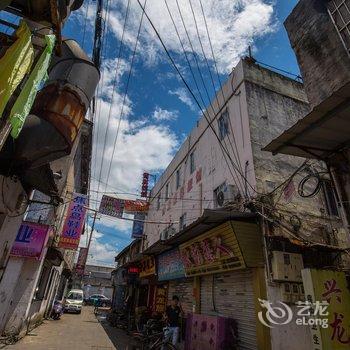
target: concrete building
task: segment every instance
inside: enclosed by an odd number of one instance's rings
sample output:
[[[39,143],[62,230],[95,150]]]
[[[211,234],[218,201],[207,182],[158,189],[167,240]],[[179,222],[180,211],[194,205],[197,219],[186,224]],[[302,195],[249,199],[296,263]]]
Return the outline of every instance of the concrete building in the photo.
[[[299,233],[323,243],[330,243],[327,232],[331,232],[330,222],[339,227],[337,208],[328,207],[322,192],[309,200],[296,195],[298,183],[303,177],[319,169],[323,165],[317,162],[301,167],[306,159],[286,156],[274,156],[260,149],[289,125],[292,125],[309,111],[308,101],[301,83],[261,67],[248,60],[241,60],[223,87],[223,95],[219,92],[216,99],[212,101],[215,117],[211,108],[207,108],[207,115],[220,140],[220,144],[205,119],[201,118],[156,184],[150,194],[151,199],[148,221],[165,222],[174,222],[168,227],[163,224],[145,224],[144,249],[158,241],[174,234],[193,222],[202,215],[204,209],[212,209],[223,208],[230,204],[237,210],[244,210],[245,205],[256,198],[266,198],[266,209],[273,204],[269,204],[267,194],[271,193],[275,206],[285,214],[284,223],[293,228],[289,218],[293,215],[303,214],[303,221]],[[282,185],[290,185],[291,195],[274,190]],[[233,161],[233,166],[228,159],[221,147],[226,149]],[[300,166],[300,171],[292,178],[290,183],[284,184]],[[325,226],[325,231],[315,227],[314,222]],[[221,100],[225,95],[225,103]]]
[[[0,288],[3,292],[3,297],[0,304],[1,316],[0,328],[4,335],[16,334],[21,335],[41,321],[43,317],[49,316],[54,297],[63,298],[73,271],[75,254],[75,250],[66,250],[57,247],[65,216],[69,203],[68,199],[72,197],[73,192],[83,193],[87,194],[87,186],[89,182],[89,161],[91,154],[92,123],[86,120],[71,155],[56,161],[51,165],[60,178],[56,180],[58,191],[61,196],[65,198],[64,203],[58,206],[50,204],[41,204],[45,202],[50,203],[49,197],[37,191],[32,196],[33,203],[29,205],[23,220],[27,222],[36,222],[50,226],[51,230],[50,236],[44,249],[42,259],[31,259],[24,257],[9,256],[3,278],[0,282]]]
[[[87,298],[94,294],[101,294],[111,299],[113,295],[112,276],[113,267],[94,265],[86,265],[84,274],[81,285],[84,291],[84,298]]]
[[[194,324],[214,322],[233,334],[226,340],[229,347],[234,339],[239,349],[310,349],[310,327],[299,327],[293,320],[288,325],[276,327],[270,330],[258,321],[258,314],[264,312],[265,305],[259,305],[258,299],[287,303],[295,315],[298,310],[294,302],[305,299],[301,272],[302,268],[324,268],[328,266],[340,267],[343,263],[339,257],[347,238],[340,217],[339,207],[324,163],[283,155],[274,156],[262,150],[264,146],[311,110],[302,83],[257,65],[251,57],[239,62],[206,111],[206,117],[200,119],[150,193],[150,207],[145,225],[142,252],[144,259],[128,262],[127,267],[134,263],[138,269],[139,300],[134,301],[136,307],[148,307],[157,312],[163,312],[167,302],[173,294],[180,296],[187,320],[186,340],[193,346],[199,346]],[[298,274],[282,276],[279,270],[283,268],[289,269],[291,264]],[[210,339],[202,338],[203,344]]]
[[[345,227],[349,228],[350,219],[349,154],[349,137],[350,123],[348,119],[350,94],[349,90],[350,78],[350,71],[349,44],[350,40],[349,17],[350,10],[348,4],[344,1],[335,1],[314,0],[310,1],[300,1],[287,19],[285,25],[293,48],[296,54],[305,85],[305,90],[310,102],[311,111],[289,129],[284,128],[284,133],[264,148],[276,154],[285,154],[312,159],[319,159],[324,161],[330,169],[337,191],[339,204]]]
[[[68,39],[60,40],[62,25],[72,11],[79,9],[83,2],[71,0],[56,8],[56,3],[48,1],[24,3],[16,0],[3,2],[0,6],[0,10],[10,12],[13,17],[13,24],[2,19],[0,33],[0,60],[2,85],[0,95],[0,179],[1,183],[0,216],[0,296],[0,334],[12,336],[20,336],[50,313],[52,303],[58,291],[63,292],[73,266],[75,251],[58,248],[57,243],[61,231],[68,202],[72,199],[73,192],[86,193],[89,185],[89,172],[91,155],[92,123],[84,120],[99,79],[98,70],[77,43]],[[37,246],[33,241],[34,223],[40,223],[41,229],[46,228],[45,235],[35,233],[36,240],[40,236],[44,240]],[[13,250],[18,241],[27,244],[22,255]],[[39,249],[39,255],[31,256],[29,250]],[[23,224],[28,225],[22,231]]]

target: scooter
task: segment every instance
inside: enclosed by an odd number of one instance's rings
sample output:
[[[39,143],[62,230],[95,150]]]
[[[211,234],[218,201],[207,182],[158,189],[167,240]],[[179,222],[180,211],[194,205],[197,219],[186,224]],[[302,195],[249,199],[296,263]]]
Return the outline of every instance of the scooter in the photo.
[[[51,318],[55,320],[59,320],[61,316],[63,313],[63,306],[61,302],[57,300],[55,300],[53,306],[51,313]]]

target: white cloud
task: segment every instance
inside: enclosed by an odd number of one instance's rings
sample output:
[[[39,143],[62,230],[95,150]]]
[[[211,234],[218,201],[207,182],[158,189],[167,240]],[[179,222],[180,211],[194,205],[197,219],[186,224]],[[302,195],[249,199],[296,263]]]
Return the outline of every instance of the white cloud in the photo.
[[[202,0],[203,7],[214,51],[220,72],[225,73],[229,72],[252,43],[255,38],[261,37],[274,29],[273,16],[273,6],[269,0]],[[182,49],[172,23],[164,1],[160,0],[152,0],[146,7],[146,11],[154,23],[168,49],[176,53],[182,53]],[[160,42],[145,17],[144,24],[141,34],[141,43],[139,50],[144,60],[149,64],[156,64],[159,60],[159,56],[165,57]],[[197,33],[194,18],[188,0],[179,0],[180,9],[190,38],[195,51],[200,59],[204,58]],[[126,44],[131,48],[133,47],[141,14],[141,10],[136,0],[131,2],[127,29],[124,35]],[[212,55],[201,8],[199,0],[191,0],[196,18],[200,37],[206,56],[211,59]],[[117,38],[121,37],[126,5],[126,1],[121,4],[112,5],[109,28]],[[169,7],[187,52],[192,51],[175,1],[168,1]]]
[[[176,111],[171,111],[156,109],[151,116],[145,116],[140,119],[133,119],[133,105],[130,99],[126,98],[122,113],[122,103],[124,97],[119,90],[120,84],[116,84],[113,94],[113,80],[111,67],[117,63],[112,60],[105,62],[105,78],[100,87],[100,93],[97,99],[97,112],[95,116],[94,145],[92,164],[92,172],[90,206],[97,208],[103,192],[111,192],[136,193],[140,190],[143,172],[147,171],[151,173],[161,171],[169,164],[178,145],[178,141],[174,133],[163,125],[158,125],[160,118],[167,120],[176,117]],[[123,232],[130,238],[132,222],[124,220],[102,216],[100,223],[110,228]],[[132,195],[117,193],[113,195],[123,198],[136,198]],[[118,80],[127,70],[123,64],[124,70],[119,74]],[[108,186],[105,185],[108,176]],[[97,184],[100,179],[100,185]]]
[[[193,111],[197,110],[196,109],[194,104],[186,89],[184,88],[178,88],[174,90],[170,90],[167,92],[171,95],[175,95],[176,96]]]
[[[89,254],[87,261],[87,264],[92,264],[99,265],[104,264],[104,265],[108,264],[109,265],[114,266],[114,259],[117,254],[117,251],[116,246],[113,245],[108,243],[103,243],[96,238],[95,237],[95,232],[92,238]]]
[[[178,117],[179,112],[175,110],[169,110],[163,109],[158,106],[157,105],[152,115],[152,118],[157,121],[169,121],[176,120]]]

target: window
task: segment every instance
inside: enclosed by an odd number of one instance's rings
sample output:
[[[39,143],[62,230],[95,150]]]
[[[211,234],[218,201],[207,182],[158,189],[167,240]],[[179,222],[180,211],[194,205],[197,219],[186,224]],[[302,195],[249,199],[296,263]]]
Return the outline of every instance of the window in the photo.
[[[332,182],[328,180],[323,180],[323,191],[326,204],[326,208],[328,215],[337,216],[339,216],[336,193],[332,185]]]
[[[180,217],[179,222],[179,231],[182,231],[186,226],[186,213],[185,213]]]
[[[190,174],[192,174],[195,170],[195,155],[193,151],[190,155]]]
[[[218,120],[219,134],[220,140],[223,140],[225,137],[229,132],[229,118],[228,109],[221,114],[221,115]]]
[[[329,14],[331,17],[335,27],[339,35],[348,54],[350,53],[350,11],[349,4],[348,0],[330,0],[327,5]]]
[[[36,288],[35,293],[34,299],[36,300],[40,300],[44,299],[44,295],[47,284],[48,278],[49,278],[50,270],[49,266],[45,265],[44,265],[43,269],[42,269],[40,277]]]
[[[180,187],[181,183],[181,176],[180,171],[181,169],[179,168],[176,172],[176,189],[178,189]]]
[[[167,183],[165,189],[165,200],[168,200],[169,196],[169,183]]]
[[[72,300],[76,300],[78,301],[83,300],[83,293],[72,292],[68,294],[67,299]]]
[[[159,194],[157,198],[157,210],[161,209],[160,208],[161,199],[161,195]]]

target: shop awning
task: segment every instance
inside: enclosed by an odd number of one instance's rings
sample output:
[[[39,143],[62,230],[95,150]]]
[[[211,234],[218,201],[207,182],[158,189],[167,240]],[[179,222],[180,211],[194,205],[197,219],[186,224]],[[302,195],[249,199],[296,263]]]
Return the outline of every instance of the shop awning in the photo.
[[[202,216],[190,225],[166,241],[166,245],[172,246],[181,244],[204,233],[213,228],[227,221],[232,220],[246,221],[253,222],[257,220],[257,214],[250,213],[222,210],[217,210],[205,209]]]
[[[262,150],[272,152],[274,155],[279,153],[314,159],[325,159],[346,147],[350,147],[350,121],[349,117],[350,111],[350,83],[348,83],[330,97],[325,100],[311,112],[293,126],[284,132],[270,143]]]

